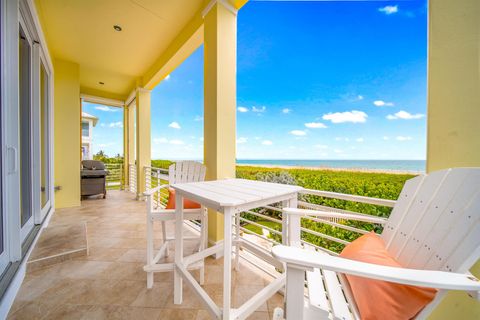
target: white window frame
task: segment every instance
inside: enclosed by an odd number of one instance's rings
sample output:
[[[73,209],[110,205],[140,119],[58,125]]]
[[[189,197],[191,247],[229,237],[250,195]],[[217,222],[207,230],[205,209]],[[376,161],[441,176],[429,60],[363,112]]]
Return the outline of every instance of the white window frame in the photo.
[[[0,78],[0,110],[1,114],[0,119],[1,119],[0,128],[0,144],[2,148],[1,157],[2,157],[1,162],[0,180],[1,188],[0,206],[2,223],[3,248],[3,252],[0,253],[0,273],[2,273],[7,267],[10,261],[10,255],[8,234],[8,216],[6,184],[7,166],[7,148],[3,148],[6,146],[6,118],[7,114],[4,107],[7,105],[6,92],[7,85],[5,76],[7,67],[5,56],[5,49],[7,44],[5,31],[6,23],[6,7],[5,2],[1,1],[0,4],[0,42],[1,40],[0,49],[0,63],[1,67]]]

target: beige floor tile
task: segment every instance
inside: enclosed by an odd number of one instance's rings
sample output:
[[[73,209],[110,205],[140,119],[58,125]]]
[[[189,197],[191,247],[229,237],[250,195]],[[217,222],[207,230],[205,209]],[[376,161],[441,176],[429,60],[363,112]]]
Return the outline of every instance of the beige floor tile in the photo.
[[[10,312],[9,319],[169,319],[211,319],[201,302],[185,283],[183,305],[173,304],[173,272],[158,273],[154,275],[154,287],[146,290],[146,274],[143,270],[146,260],[145,217],[146,211],[144,202],[135,201],[131,194],[124,192],[109,192],[106,200],[94,199],[83,201],[81,207],[57,210],[50,222],[50,226],[62,226],[58,229],[69,230],[68,226],[87,222],[87,239],[91,254],[87,257],[79,257],[37,270],[28,272]],[[242,263],[240,272],[233,272],[232,305],[237,306],[246,301],[266,284],[272,281],[263,272],[246,263]],[[223,303],[223,259],[214,259],[210,257],[206,259],[206,284],[202,286],[220,308]],[[269,319],[274,308],[283,304],[283,296],[276,295],[258,309],[249,319]],[[198,249],[198,240],[185,240],[185,256],[194,252]],[[156,249],[162,244],[161,223],[154,226]],[[174,242],[169,243],[170,255],[165,261],[174,261]],[[167,224],[167,233],[173,237],[174,222],[170,220]],[[199,272],[193,271],[192,275],[198,280]],[[55,237],[51,237],[43,243],[48,244]]]

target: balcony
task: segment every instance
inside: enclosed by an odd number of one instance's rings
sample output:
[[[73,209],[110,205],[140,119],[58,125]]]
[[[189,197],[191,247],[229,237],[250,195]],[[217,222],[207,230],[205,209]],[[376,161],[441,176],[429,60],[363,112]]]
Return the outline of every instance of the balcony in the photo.
[[[146,261],[146,202],[136,200],[135,179],[130,179],[132,185],[124,186],[126,191],[110,190],[106,200],[94,197],[83,201],[80,207],[57,210],[34,250],[27,265],[27,274],[10,312],[9,319],[23,319],[40,317],[55,318],[102,318],[121,315],[127,318],[206,319],[210,316],[204,306],[191,290],[185,286],[184,303],[180,305],[173,304],[173,272],[155,274],[153,290],[146,289],[146,274],[143,269]],[[283,225],[278,205],[268,206],[242,213],[240,220],[241,237],[250,247],[241,251],[241,270],[233,273],[233,307],[238,307],[280,275],[272,261],[270,251],[273,246],[281,243]],[[299,207],[347,213],[347,211],[316,204],[320,198],[331,198],[362,203],[367,206],[388,208],[394,205],[396,201],[369,198],[311,190],[303,190],[300,196]],[[316,244],[319,239],[343,246],[349,242],[334,235],[316,231],[314,227],[317,223],[342,229],[360,235],[369,232],[360,228],[351,227],[336,219],[319,219],[311,218],[312,228],[301,228],[305,236],[301,243],[315,250],[321,250],[338,255]],[[206,259],[205,289],[220,306],[222,299],[222,258],[216,259],[210,257]],[[251,315],[251,319],[272,319],[274,308],[283,306],[284,300],[282,295],[277,293]],[[146,181],[145,189],[153,188],[168,179],[168,170],[157,168],[145,167]],[[186,222],[183,227],[187,235],[199,235],[198,225]],[[198,247],[197,240],[186,240],[185,255],[192,254]],[[161,246],[161,223],[155,225],[156,248]],[[158,194],[154,199],[155,204],[166,202],[168,195]],[[83,237],[85,237],[86,251],[74,250]],[[169,221],[166,232],[173,236],[175,223]],[[56,234],[56,238],[49,237],[49,230],[65,230]],[[129,176],[136,177],[135,166],[131,166]],[[173,262],[173,254],[164,262]],[[198,270],[192,273],[198,281]],[[261,225],[257,220],[271,222]],[[45,258],[39,258],[37,252],[41,252]]]

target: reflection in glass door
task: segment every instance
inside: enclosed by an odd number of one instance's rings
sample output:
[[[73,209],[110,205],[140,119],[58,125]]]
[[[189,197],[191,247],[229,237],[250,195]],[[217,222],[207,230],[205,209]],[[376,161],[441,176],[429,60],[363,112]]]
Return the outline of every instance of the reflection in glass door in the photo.
[[[19,31],[19,99],[19,131],[20,137],[19,141],[20,145],[19,150],[20,186],[20,203],[21,225],[21,240],[25,239],[33,227],[32,191],[32,164],[31,157],[32,153],[31,124],[32,87],[31,85],[32,45],[32,41],[28,36],[22,24],[20,24]]]

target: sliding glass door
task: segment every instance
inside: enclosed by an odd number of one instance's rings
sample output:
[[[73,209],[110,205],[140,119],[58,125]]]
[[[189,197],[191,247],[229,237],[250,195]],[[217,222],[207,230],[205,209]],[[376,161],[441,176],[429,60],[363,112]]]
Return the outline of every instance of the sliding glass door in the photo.
[[[40,135],[39,140],[40,152],[39,156],[40,172],[40,203],[41,213],[40,220],[42,220],[51,208],[51,199],[52,195],[51,180],[51,151],[50,108],[50,73],[46,65],[44,58],[40,56],[40,84],[39,111]]]
[[[33,228],[32,177],[32,123],[31,119],[32,109],[32,41],[27,32],[24,24],[20,22],[19,31],[19,143],[20,143],[18,155],[20,178],[20,204],[21,226],[21,236],[22,242],[28,235]]]
[[[3,27],[4,11],[3,3],[0,1],[0,146],[1,144],[0,153],[0,219],[0,274],[2,274],[10,261],[7,241],[6,208],[4,199],[5,191],[5,157],[4,148],[5,144],[4,135],[5,130],[4,125],[5,114],[4,101],[5,94],[4,77],[4,49],[5,49],[3,40],[4,38],[4,31]]]

